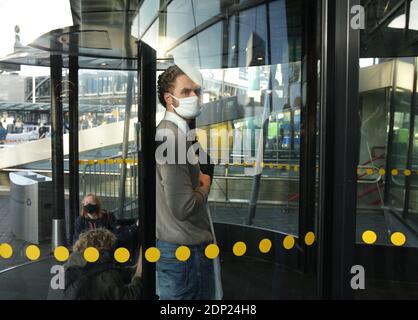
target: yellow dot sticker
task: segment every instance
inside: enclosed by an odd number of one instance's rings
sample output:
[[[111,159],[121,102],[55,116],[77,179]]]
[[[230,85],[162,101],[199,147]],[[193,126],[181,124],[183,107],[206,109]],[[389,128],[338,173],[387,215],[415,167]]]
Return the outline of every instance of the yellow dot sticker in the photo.
[[[286,170],[289,171],[290,171],[290,165],[286,165]]]
[[[386,174],[386,170],[382,168],[382,169],[379,170],[379,175],[384,176]]]
[[[160,258],[160,252],[158,248],[154,247],[149,247],[145,252],[145,259],[149,262],[153,263],[157,262]]]
[[[272,163],[270,163],[269,166],[269,168],[273,169],[274,168],[274,164]]]
[[[187,261],[189,258],[191,254],[190,249],[186,246],[182,246],[178,247],[175,254],[177,259],[180,261]]]
[[[282,164],[278,164],[277,168],[281,170],[283,166]]]
[[[100,255],[98,250],[96,248],[92,247],[88,247],[84,252],[84,259],[88,262],[92,263],[96,262],[99,258]]]
[[[294,172],[298,172],[299,170],[299,166],[295,165],[294,168]]]
[[[406,176],[410,176],[411,174],[411,170],[407,169],[405,170],[404,171],[404,175]]]
[[[206,257],[210,259],[214,259],[218,257],[219,253],[219,247],[215,244],[209,244],[205,249],[205,253]]]
[[[247,248],[245,243],[241,241],[239,241],[235,243],[233,247],[233,251],[234,255],[239,256],[243,256],[246,252]]]
[[[114,253],[114,257],[117,262],[121,263],[125,263],[129,260],[130,256],[130,254],[129,250],[123,247],[116,249]]]
[[[315,241],[315,234],[312,232],[308,232],[305,236],[305,243],[306,245],[311,246]]]
[[[13,251],[12,247],[8,244],[6,243],[4,243],[0,245],[0,257],[5,258],[3,259],[8,259],[13,255]]]
[[[288,235],[284,238],[283,243],[283,247],[288,250],[292,249],[294,247],[295,243],[295,238],[292,236]]]
[[[403,246],[406,242],[406,238],[404,234],[400,232],[394,232],[391,236],[390,238],[393,245],[398,246]]]
[[[368,175],[372,175],[373,173],[373,169],[369,168],[366,170],[366,171]]]
[[[69,256],[69,251],[66,247],[62,246],[59,246],[55,248],[54,253],[55,259],[60,262],[64,262],[64,261],[68,260]]]
[[[377,238],[377,236],[375,232],[368,230],[364,232],[363,231],[362,238],[363,242],[365,242],[367,244],[374,244],[376,242]]]
[[[361,173],[361,169],[358,168],[357,171],[357,175],[360,175]]]
[[[397,176],[398,174],[398,170],[396,169],[392,169],[391,173],[392,173],[393,176]]]
[[[95,161],[96,160],[88,160],[88,164],[90,165],[94,165]]]
[[[35,245],[29,245],[26,249],[26,255],[28,259],[33,261],[37,260],[40,256],[40,249]]]
[[[265,253],[271,252],[270,251],[272,247],[272,243],[271,240],[267,239],[262,239],[259,244],[259,248],[260,252]]]

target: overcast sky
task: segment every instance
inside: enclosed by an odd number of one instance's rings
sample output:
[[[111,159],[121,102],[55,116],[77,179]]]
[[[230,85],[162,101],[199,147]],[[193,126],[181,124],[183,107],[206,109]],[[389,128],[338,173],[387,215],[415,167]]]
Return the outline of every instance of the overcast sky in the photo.
[[[20,29],[20,40],[23,45],[27,45],[43,34],[54,29],[60,28],[73,25],[72,20],[69,0],[0,0],[0,58],[8,54],[13,52],[13,48],[15,41],[15,34],[14,29],[15,25],[19,25]],[[31,69],[21,67],[24,73],[32,73]]]

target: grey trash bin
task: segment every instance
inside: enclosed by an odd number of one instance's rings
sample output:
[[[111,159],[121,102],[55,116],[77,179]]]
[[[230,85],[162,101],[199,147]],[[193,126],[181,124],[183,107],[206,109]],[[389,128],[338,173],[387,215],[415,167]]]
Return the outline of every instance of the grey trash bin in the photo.
[[[12,231],[17,238],[36,244],[51,238],[52,212],[53,208],[52,203],[52,179],[48,177],[37,174],[33,172],[14,172],[9,174],[10,182],[10,213],[12,216]]]

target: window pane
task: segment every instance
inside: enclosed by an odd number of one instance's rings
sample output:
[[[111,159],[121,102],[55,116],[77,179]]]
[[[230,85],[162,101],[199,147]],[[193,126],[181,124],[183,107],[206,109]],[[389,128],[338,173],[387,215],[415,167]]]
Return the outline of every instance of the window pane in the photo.
[[[417,174],[418,165],[415,146],[416,122],[416,97],[417,89],[413,87],[417,72],[418,47],[411,45],[417,37],[414,22],[410,21],[409,30],[405,31],[405,4],[395,1],[387,1],[385,8],[381,2],[371,2],[366,8],[366,29],[362,30],[360,39],[361,49],[359,88],[360,110],[360,135],[357,189],[357,263],[365,267],[368,286],[362,293],[355,294],[357,298],[417,298],[415,270],[418,264],[416,251],[418,246],[416,210],[416,188],[418,184]],[[415,16],[418,1],[413,0],[411,4],[410,17]]]

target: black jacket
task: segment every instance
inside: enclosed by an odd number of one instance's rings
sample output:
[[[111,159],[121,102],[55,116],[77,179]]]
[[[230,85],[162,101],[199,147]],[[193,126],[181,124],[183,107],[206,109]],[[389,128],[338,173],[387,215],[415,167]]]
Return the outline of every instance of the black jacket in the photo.
[[[102,218],[98,219],[91,219],[79,216],[76,220],[75,225],[73,239],[73,244],[77,241],[81,233],[85,232],[89,230],[100,228],[104,228],[112,232],[116,236],[118,241],[116,246],[121,246],[126,247],[130,250],[134,252],[139,248],[139,239],[138,228],[135,224],[131,225],[118,225],[117,221],[114,216],[110,213],[104,213]]]
[[[64,299],[87,300],[137,300],[141,299],[143,290],[141,278],[135,276],[128,285],[123,280],[122,270],[114,262],[111,252],[101,252],[99,260],[94,263],[88,263],[84,258],[82,253],[76,252],[71,254],[68,262],[64,264],[65,278],[65,290],[50,290],[49,299],[56,300]]]
[[[75,222],[73,241],[74,244],[78,239],[80,234],[89,230],[100,228],[104,228],[114,233],[116,224],[116,220],[112,214],[108,213],[103,213],[102,218],[96,219],[91,219],[80,216],[78,216]]]

